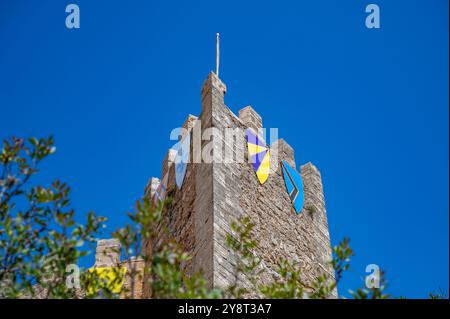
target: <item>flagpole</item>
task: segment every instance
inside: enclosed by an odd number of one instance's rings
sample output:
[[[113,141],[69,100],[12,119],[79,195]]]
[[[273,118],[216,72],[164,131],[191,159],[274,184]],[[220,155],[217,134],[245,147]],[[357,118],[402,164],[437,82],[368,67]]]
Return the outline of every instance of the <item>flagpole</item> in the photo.
[[[219,77],[219,73],[220,59],[220,42],[219,33],[216,33],[216,73],[217,77]]]

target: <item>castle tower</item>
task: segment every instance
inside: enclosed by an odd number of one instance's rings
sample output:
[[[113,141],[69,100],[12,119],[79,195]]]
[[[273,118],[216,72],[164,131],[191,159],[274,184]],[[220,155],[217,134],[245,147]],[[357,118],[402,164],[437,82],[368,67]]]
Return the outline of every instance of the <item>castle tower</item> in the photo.
[[[270,145],[270,150],[276,160],[271,162],[271,167],[277,167],[282,159],[301,173],[304,187],[304,203],[302,212],[298,216],[293,210],[291,200],[286,190],[280,166],[261,186],[251,165],[247,159],[247,150],[245,140],[245,129],[250,128],[256,131],[264,126],[261,116],[250,106],[240,109],[238,117],[224,104],[226,86],[212,71],[204,82],[201,92],[201,113],[198,118],[190,114],[182,127],[191,128],[191,160],[188,164],[181,190],[175,186],[175,166],[168,155],[163,162],[161,181],[167,172],[167,193],[173,200],[168,213],[170,235],[174,237],[193,258],[185,267],[185,272],[202,271],[211,287],[225,288],[237,279],[244,287],[248,281],[236,273],[237,256],[226,246],[226,236],[231,233],[231,222],[244,215],[248,216],[255,225],[254,236],[259,245],[255,253],[262,259],[261,265],[264,271],[259,280],[267,283],[276,276],[277,263],[280,256],[301,264],[305,282],[310,282],[316,277],[325,272],[334,277],[333,270],[329,263],[331,259],[331,251],[324,197],[320,172],[311,162],[297,167],[292,147],[285,141],[280,139]],[[246,154],[243,161],[216,161],[205,163],[200,153],[206,150],[215,157],[225,154]],[[146,196],[153,196],[156,185],[161,182],[153,177],[147,187]],[[238,129],[232,141],[224,138],[226,129]],[[143,249],[150,253],[157,243],[148,243]],[[213,127],[211,140],[205,140],[205,135]],[[199,136],[203,136],[200,149],[195,143]]]

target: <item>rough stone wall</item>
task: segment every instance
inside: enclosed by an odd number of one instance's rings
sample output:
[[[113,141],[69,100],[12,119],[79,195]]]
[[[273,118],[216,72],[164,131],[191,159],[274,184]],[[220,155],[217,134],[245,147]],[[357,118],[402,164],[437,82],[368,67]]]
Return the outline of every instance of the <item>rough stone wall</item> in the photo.
[[[121,294],[120,297],[122,299],[141,299],[144,295],[144,268],[145,264],[144,259],[140,258],[132,258],[129,260],[125,260],[120,263],[120,267],[126,267],[127,269],[125,276]]]
[[[174,239],[181,245],[184,250],[192,256],[195,256],[195,227],[194,210],[195,201],[197,197],[196,186],[196,164],[190,163],[187,166],[184,182],[181,189],[177,188],[175,180],[175,165],[170,166],[169,176],[168,191],[167,196],[170,196],[172,200],[171,204],[164,209],[164,213],[166,217],[165,222],[167,224],[169,233],[167,238]],[[194,271],[192,260],[184,264],[184,269],[188,274]],[[161,235],[161,239],[165,236]]]
[[[175,239],[192,258],[182,266],[187,275],[201,270],[208,282],[212,282],[212,224],[211,211],[208,207],[212,202],[211,192],[212,188],[212,182],[211,165],[192,162],[194,126],[198,123],[197,117],[189,115],[182,127],[191,130],[191,144],[190,148],[191,160],[187,165],[185,177],[181,190],[176,186],[175,171],[175,165],[170,161],[170,157],[166,156],[163,162],[162,177],[168,171],[169,175],[166,195],[172,199],[171,204],[165,206],[163,213],[165,217],[163,223],[167,226],[168,234],[163,231],[162,226],[159,230],[158,240],[154,242],[147,242],[143,244],[144,255],[151,256],[153,251],[157,250],[164,241],[170,239]],[[155,183],[159,183],[159,179],[151,178],[146,189],[146,196],[151,199],[154,194]],[[144,297],[151,297],[151,292],[146,279],[144,285]],[[202,122],[206,123],[205,115],[201,116]]]
[[[183,185],[181,189],[177,188],[175,180],[175,165],[169,161],[167,155],[163,163],[163,173],[168,172],[167,196],[172,199],[171,203],[165,206],[163,212],[164,216],[163,223],[158,229],[157,241],[153,242],[147,241],[142,244],[143,254],[149,257],[149,262],[153,252],[158,250],[160,246],[168,240],[175,239],[188,254],[194,257],[182,266],[184,271],[189,274],[194,272],[194,261],[197,250],[195,239],[195,202],[197,198],[196,179],[198,164],[188,163]],[[143,297],[147,298],[151,297],[151,289],[147,282],[149,278],[145,277],[144,280]],[[154,177],[149,182],[147,189],[151,189],[151,184],[156,182]],[[152,198],[153,193],[146,191],[147,198]]]

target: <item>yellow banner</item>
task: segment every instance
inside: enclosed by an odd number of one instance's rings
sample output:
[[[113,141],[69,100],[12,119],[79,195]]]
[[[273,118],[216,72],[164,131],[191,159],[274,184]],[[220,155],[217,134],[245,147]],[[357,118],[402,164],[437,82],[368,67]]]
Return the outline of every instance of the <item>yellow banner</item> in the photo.
[[[121,292],[124,281],[124,279],[127,269],[126,267],[101,267],[97,268],[90,268],[88,271],[95,274],[95,282],[90,283],[86,292],[90,295],[96,294],[102,289],[106,289],[112,292],[117,294]]]

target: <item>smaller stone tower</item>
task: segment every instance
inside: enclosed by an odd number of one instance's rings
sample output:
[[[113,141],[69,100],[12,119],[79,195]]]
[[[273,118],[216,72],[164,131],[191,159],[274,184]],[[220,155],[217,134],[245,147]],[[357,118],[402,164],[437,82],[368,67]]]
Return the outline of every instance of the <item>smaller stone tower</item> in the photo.
[[[126,269],[126,273],[123,284],[121,298],[127,298],[140,299],[143,295],[143,289],[144,259],[137,257],[132,257],[128,260],[121,260],[121,243],[116,239],[104,239],[97,242],[94,268],[125,267]]]

